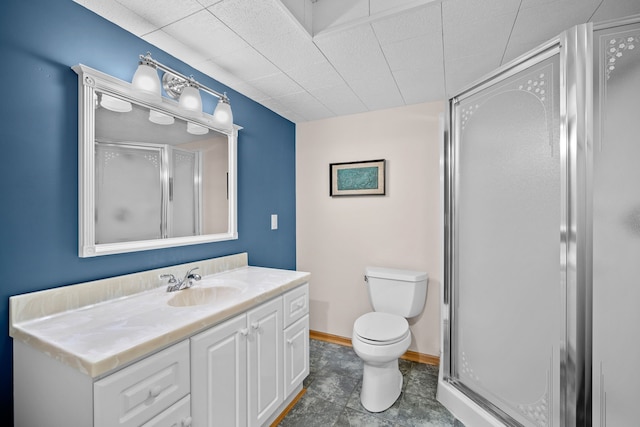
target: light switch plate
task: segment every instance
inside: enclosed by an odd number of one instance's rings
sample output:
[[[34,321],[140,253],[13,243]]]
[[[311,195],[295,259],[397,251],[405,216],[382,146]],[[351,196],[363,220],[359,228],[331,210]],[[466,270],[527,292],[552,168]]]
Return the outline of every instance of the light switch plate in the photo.
[[[276,214],[272,214],[271,217],[271,230],[277,230],[278,228],[278,215]]]

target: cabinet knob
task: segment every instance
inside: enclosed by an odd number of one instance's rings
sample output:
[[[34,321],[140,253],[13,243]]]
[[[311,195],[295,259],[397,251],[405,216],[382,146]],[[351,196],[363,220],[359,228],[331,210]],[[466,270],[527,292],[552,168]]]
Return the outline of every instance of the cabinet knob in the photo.
[[[190,427],[192,424],[192,419],[189,415],[182,420],[182,422],[181,427]]]
[[[293,339],[287,339],[287,343],[289,346],[293,346]]]
[[[152,398],[156,398],[162,391],[162,387],[159,385],[157,385],[149,390],[149,396]]]
[[[259,322],[254,322],[251,324],[251,328],[255,330],[258,330],[260,327]]]
[[[248,336],[248,332],[249,332],[247,328],[244,328],[239,331],[239,332],[241,335],[245,337]]]

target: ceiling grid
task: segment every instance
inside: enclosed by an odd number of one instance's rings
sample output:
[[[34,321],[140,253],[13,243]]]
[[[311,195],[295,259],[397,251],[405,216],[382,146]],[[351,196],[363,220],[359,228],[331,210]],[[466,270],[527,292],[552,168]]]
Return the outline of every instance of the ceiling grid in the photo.
[[[73,0],[231,88],[294,122],[302,122],[399,106],[446,99],[492,70],[510,61],[572,26],[592,20],[599,21],[640,13],[640,2],[636,0],[393,0],[153,0]]]

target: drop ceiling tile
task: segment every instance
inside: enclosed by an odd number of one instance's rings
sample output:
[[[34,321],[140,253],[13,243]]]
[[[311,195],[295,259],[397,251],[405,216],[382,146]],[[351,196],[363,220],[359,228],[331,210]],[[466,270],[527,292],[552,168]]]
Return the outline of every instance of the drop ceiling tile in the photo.
[[[296,68],[301,64],[309,64],[318,63],[324,61],[324,57],[309,35],[304,30],[300,29],[292,32],[274,35],[270,40],[253,46],[281,70],[286,71]]]
[[[434,0],[425,0],[421,2],[416,2],[416,0],[396,0],[392,1],[386,0],[370,0],[369,3],[370,13],[373,15],[385,12],[391,10],[403,7],[410,7],[418,3],[429,3]]]
[[[279,72],[279,69],[276,67],[253,48],[250,47],[241,49],[225,55],[213,58],[211,60],[229,73],[241,79],[249,81],[268,76]]]
[[[324,60],[319,63],[301,63],[296,67],[285,72],[288,75],[307,91],[344,84],[344,80],[342,78],[334,68],[328,61]]]
[[[224,0],[207,9],[212,13],[233,31],[241,37],[251,45],[259,45],[279,35],[285,34],[300,29],[300,25],[291,14],[286,11],[286,7],[278,0]]]
[[[201,55],[183,43],[177,40],[168,34],[161,30],[157,30],[142,36],[142,39],[188,64],[192,64],[203,61]],[[156,58],[153,51],[151,51],[152,57]]]
[[[372,22],[372,26],[378,39],[382,45],[416,37],[426,35],[432,36],[441,32],[441,4],[435,4],[421,7],[410,11],[388,17]]]
[[[257,102],[261,102],[267,99],[272,98],[266,94],[255,87],[249,83],[245,82],[241,82],[234,84],[233,89],[241,93],[251,99]]]
[[[280,72],[271,75],[248,81],[248,83],[267,95],[274,98],[295,93],[302,92],[303,90],[299,85],[286,75]]]
[[[190,65],[221,83],[229,87],[233,87],[234,88],[244,82],[236,76],[230,73],[211,60],[205,60],[192,63]]]
[[[156,29],[156,27],[145,19],[123,6],[115,0],[110,1],[98,0],[73,0],[77,3],[81,5],[106,19],[118,25],[122,28],[138,36],[140,36]]]
[[[121,4],[149,22],[157,28],[160,28],[171,23],[179,20],[204,8],[197,0],[116,0]]]
[[[284,96],[276,98],[275,101],[286,109],[296,112],[307,120],[316,120],[336,116],[332,112],[319,101],[310,94],[306,92],[300,92],[298,93]]]
[[[502,54],[509,39],[517,14],[511,13],[509,14],[491,15],[481,18],[470,16],[464,19],[455,19],[450,16],[443,24],[445,59],[455,59],[475,55],[482,53],[496,54],[498,52]]]
[[[480,20],[497,15],[514,14],[518,12],[520,2],[512,0],[448,0],[442,2],[442,11],[444,24],[451,24],[457,21],[465,22],[471,22]]]
[[[445,61],[445,77],[447,98],[457,95],[459,91],[483,77],[499,67],[501,61],[502,53],[491,55],[482,54]]]
[[[399,106],[404,105],[404,101],[392,75],[390,74],[364,74],[359,79],[347,80],[347,84],[351,87],[355,94],[359,97],[369,110],[374,110]]]
[[[521,4],[520,9],[526,9],[532,7],[546,6],[550,8],[557,6],[557,3],[565,0],[522,0]]]
[[[345,115],[358,113],[368,111],[367,107],[362,102],[350,88],[345,83],[339,85],[311,91],[311,94],[336,115]]]
[[[604,0],[593,16],[592,22],[599,22],[612,19],[619,18],[636,14],[640,14],[640,1],[636,0]]]
[[[406,104],[412,104],[435,101],[445,99],[444,78],[444,71],[441,63],[436,66],[421,68],[413,68],[400,70],[393,73],[396,82]]]
[[[204,7],[209,7],[223,0],[196,0]]]
[[[515,59],[525,54],[540,45],[540,43],[534,43],[509,43],[505,52],[501,65],[506,64]]]
[[[553,8],[548,5],[542,5],[521,10],[518,15],[510,38],[509,43],[524,45],[525,44],[540,44],[558,35],[573,26],[587,22],[593,14],[601,0],[565,0],[553,4]]]
[[[377,73],[381,73],[388,68],[386,61],[374,32],[370,25],[366,24],[343,31],[331,33],[323,36],[314,38],[315,42],[327,58],[334,66],[339,73],[347,80],[357,79],[362,76],[372,72]]]
[[[421,68],[428,67],[433,60],[442,60],[442,47],[436,43],[434,47],[433,40],[426,36],[420,36],[391,43],[383,46],[382,48],[389,66],[392,71],[411,68]]]
[[[199,52],[204,58],[211,58],[224,55],[240,49],[248,47],[249,45],[209,12],[205,9],[191,15],[162,28],[164,32],[189,46],[195,51]]]

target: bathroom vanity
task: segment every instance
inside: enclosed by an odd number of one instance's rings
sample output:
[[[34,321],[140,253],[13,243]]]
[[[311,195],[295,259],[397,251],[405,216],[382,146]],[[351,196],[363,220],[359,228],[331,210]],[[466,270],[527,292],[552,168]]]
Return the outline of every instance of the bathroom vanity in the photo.
[[[14,402],[16,426],[191,426],[261,426],[270,424],[302,389],[302,382],[309,370],[308,273],[248,266],[246,253],[11,297],[10,302],[10,334],[14,339]],[[178,275],[197,266],[203,277],[192,288],[168,293],[158,275],[170,273]]]

